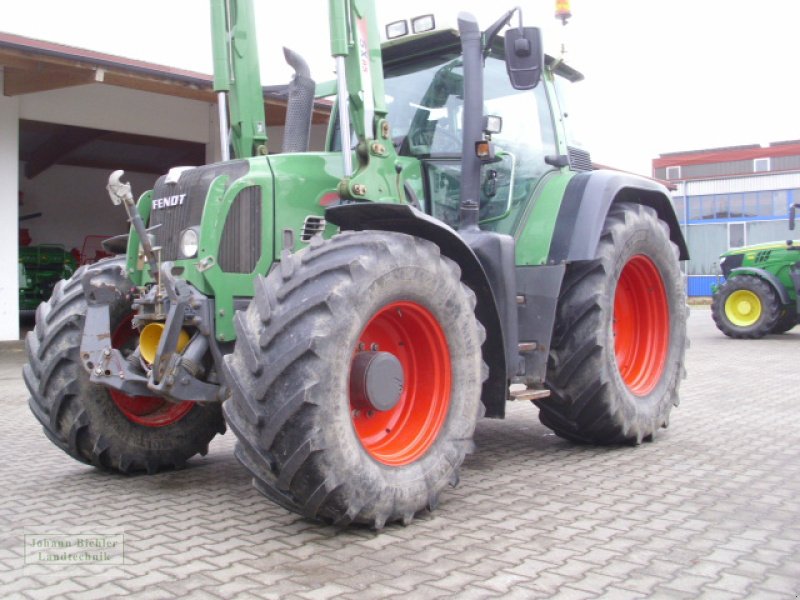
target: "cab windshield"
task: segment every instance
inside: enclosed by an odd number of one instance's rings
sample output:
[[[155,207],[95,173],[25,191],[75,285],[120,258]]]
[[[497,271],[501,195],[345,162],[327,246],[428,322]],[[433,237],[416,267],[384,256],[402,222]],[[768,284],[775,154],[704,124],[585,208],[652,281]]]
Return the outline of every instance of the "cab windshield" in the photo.
[[[392,68],[386,72],[385,86],[387,107],[392,139],[399,154],[422,159],[430,214],[456,226],[460,191],[460,158],[462,147],[463,76],[462,61],[458,58],[430,59],[426,62]],[[507,231],[513,228],[521,206],[530,196],[537,182],[550,167],[543,161],[547,154],[556,154],[556,141],[544,84],[527,91],[514,90],[508,79],[505,64],[500,58],[490,55],[486,60],[484,72],[484,114],[502,117],[502,131],[492,136],[497,152],[497,161],[484,166],[480,217],[483,228]]]

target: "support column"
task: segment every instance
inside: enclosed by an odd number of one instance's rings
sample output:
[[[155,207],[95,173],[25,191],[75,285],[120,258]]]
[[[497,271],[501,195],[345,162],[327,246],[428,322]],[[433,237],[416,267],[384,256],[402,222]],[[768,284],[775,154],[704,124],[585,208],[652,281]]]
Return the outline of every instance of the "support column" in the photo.
[[[19,340],[18,239],[19,148],[19,99],[15,97],[6,97],[0,94],[0,213],[2,217],[0,221],[0,284],[0,341]],[[0,67],[0,90],[3,90],[3,71]]]
[[[206,164],[218,163],[221,159],[221,154],[219,128],[219,122],[218,109],[215,104],[209,104],[209,130],[208,141],[206,144]]]

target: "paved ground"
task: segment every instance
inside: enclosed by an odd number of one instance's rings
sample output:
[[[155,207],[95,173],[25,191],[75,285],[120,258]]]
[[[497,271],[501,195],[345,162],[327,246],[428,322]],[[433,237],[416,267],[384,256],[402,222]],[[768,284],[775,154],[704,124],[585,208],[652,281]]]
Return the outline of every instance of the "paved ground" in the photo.
[[[23,353],[7,345],[0,352],[0,433],[6,457],[0,466],[0,596],[29,598],[109,598],[128,594],[145,598],[350,598],[362,600],[390,597],[541,598],[798,598],[800,583],[800,331],[759,341],[730,341],[715,330],[707,309],[694,309],[690,321],[691,341],[682,404],[673,414],[671,426],[653,443],[634,448],[606,449],[579,447],[560,440],[539,424],[533,406],[511,405],[507,421],[482,421],[477,432],[478,453],[467,459],[460,487],[445,495],[439,510],[405,527],[392,525],[379,534],[368,530],[338,530],[309,523],[269,503],[255,492],[233,456],[231,433],[215,441],[209,454],[184,471],[150,477],[125,477],[103,474],[70,459],[49,443],[27,408],[25,391],[19,372]],[[60,566],[24,563],[24,533],[77,530],[104,533],[124,531],[125,565]]]

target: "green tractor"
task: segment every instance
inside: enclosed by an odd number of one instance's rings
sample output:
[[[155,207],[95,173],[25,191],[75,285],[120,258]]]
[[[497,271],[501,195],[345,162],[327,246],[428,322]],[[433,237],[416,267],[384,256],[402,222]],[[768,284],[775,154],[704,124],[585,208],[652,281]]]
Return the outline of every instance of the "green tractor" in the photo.
[[[238,438],[235,453],[263,495],[294,512],[335,525],[358,523],[378,528],[435,507],[445,487],[456,484],[479,417],[503,418],[508,400],[532,400],[544,425],[578,443],[639,444],[666,427],[684,371],[687,313],[679,261],[689,257],[666,189],[650,179],[592,168],[588,153],[570,144],[560,107],[565,89],[583,76],[563,62],[543,55],[539,29],[509,25],[516,8],[482,32],[472,15],[460,13],[457,30],[436,30],[432,16],[390,25],[391,40],[381,48],[373,1],[330,0],[331,53],[337,68],[337,81],[316,86],[300,56],[285,52],[297,72],[291,83],[282,152],[269,154],[250,0],[211,0],[216,88],[219,94],[223,162],[199,167],[172,169],[136,201],[118,171],[108,181],[112,200],[127,209],[132,225],[125,254],[81,269],[38,308],[36,328],[27,338],[28,364],[23,368],[32,410],[50,439],[72,457],[106,470],[128,473],[179,468],[228,426]],[[337,96],[325,152],[308,152],[309,128],[314,97]]]
[[[54,287],[59,280],[70,277],[77,268],[77,259],[61,245],[45,244],[31,246],[23,246],[19,248],[19,311],[34,311],[40,303],[48,299],[51,295]]]
[[[729,337],[757,339],[769,334],[783,334],[797,325],[800,312],[800,240],[788,240],[733,249],[720,256],[720,266],[726,281],[713,290],[712,303],[712,316],[718,329]]]

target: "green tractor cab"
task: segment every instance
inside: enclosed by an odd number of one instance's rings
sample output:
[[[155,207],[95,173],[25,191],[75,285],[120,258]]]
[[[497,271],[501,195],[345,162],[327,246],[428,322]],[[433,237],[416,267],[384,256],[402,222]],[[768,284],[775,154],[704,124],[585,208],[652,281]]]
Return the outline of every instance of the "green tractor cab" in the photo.
[[[774,242],[733,249],[720,256],[720,266],[726,281],[714,288],[712,300],[712,316],[717,326],[724,334],[734,338],[759,338],[765,335],[785,333],[797,325],[800,312],[800,240],[790,240],[783,242]]]

